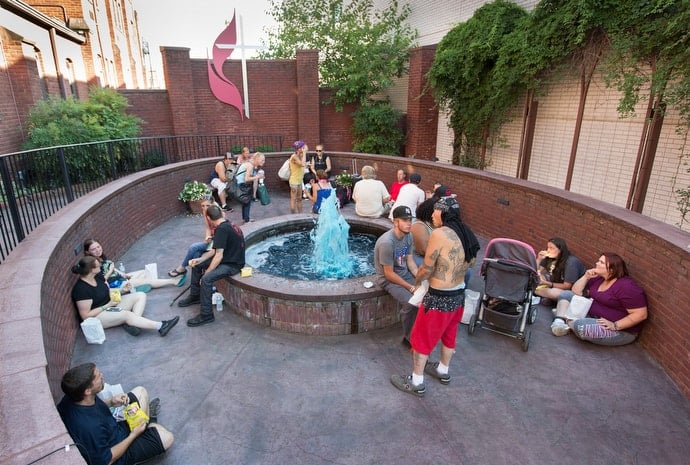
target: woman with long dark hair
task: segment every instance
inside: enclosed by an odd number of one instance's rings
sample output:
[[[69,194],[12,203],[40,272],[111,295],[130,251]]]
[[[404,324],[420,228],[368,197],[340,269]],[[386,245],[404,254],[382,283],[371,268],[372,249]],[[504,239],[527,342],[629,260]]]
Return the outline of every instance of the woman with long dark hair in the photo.
[[[578,258],[571,254],[564,239],[557,237],[553,237],[548,240],[546,250],[543,250],[538,253],[538,259],[540,283],[535,292],[535,294],[541,297],[555,302],[563,291],[571,289],[574,282],[584,274],[586,268]]]

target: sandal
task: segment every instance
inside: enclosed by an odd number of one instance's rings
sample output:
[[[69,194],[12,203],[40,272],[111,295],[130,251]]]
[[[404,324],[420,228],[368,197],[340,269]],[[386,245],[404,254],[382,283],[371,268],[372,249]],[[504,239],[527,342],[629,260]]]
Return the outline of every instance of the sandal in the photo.
[[[168,275],[171,277],[178,277],[187,273],[187,269],[185,267],[185,270],[181,272],[177,271],[177,269],[173,269],[168,272]]]

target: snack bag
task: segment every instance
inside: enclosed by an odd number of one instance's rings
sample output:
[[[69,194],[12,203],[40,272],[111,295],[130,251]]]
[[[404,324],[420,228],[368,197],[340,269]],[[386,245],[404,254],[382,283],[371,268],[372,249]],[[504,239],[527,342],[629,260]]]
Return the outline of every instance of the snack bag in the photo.
[[[121,293],[120,289],[110,289],[110,297],[111,301],[116,302],[121,302]]]
[[[149,416],[142,410],[137,401],[129,404],[126,408],[124,412],[125,418],[131,431],[132,430],[142,423],[148,422]]]

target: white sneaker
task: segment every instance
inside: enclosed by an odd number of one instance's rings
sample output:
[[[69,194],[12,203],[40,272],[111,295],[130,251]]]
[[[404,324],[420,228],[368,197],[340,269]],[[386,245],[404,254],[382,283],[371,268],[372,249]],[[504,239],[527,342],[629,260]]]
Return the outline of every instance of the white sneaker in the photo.
[[[551,326],[551,330],[553,335],[558,336],[564,336],[568,334],[570,330],[569,326],[565,322],[562,318],[556,318],[553,322]]]

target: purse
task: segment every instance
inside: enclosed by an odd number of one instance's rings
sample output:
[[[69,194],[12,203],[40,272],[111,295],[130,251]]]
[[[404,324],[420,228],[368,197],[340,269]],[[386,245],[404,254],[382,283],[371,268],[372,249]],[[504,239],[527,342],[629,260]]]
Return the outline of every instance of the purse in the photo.
[[[282,180],[286,181],[289,180],[291,172],[290,167],[290,159],[287,159],[278,171],[278,177]]]

